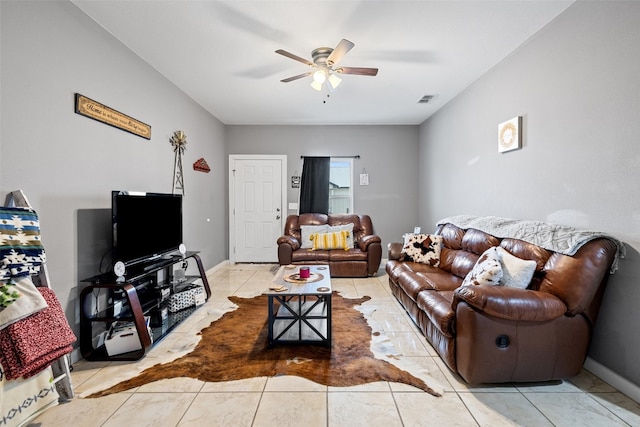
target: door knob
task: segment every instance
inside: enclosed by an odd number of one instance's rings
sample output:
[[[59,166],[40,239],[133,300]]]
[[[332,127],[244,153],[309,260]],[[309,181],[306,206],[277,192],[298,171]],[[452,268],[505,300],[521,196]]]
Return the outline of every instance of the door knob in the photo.
[[[279,220],[281,218],[280,215],[277,215],[276,218],[276,220]]]
[[[279,212],[280,212],[280,208],[276,208],[276,211]]]

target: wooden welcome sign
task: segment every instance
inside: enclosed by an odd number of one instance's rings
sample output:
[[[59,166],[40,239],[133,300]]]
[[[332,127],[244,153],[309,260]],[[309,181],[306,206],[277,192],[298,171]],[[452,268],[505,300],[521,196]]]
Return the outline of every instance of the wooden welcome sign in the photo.
[[[75,112],[79,114],[101,122],[106,124],[147,139],[151,139],[151,126],[137,120],[80,94],[75,93]]]

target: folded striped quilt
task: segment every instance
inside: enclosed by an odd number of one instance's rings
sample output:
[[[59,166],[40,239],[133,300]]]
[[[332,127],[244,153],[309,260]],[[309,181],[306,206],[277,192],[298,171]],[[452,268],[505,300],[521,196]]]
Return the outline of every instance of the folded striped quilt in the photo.
[[[6,280],[17,277],[38,274],[42,265],[46,260],[44,249],[41,243],[40,228],[37,214],[33,209],[14,207],[0,207],[0,280]]]

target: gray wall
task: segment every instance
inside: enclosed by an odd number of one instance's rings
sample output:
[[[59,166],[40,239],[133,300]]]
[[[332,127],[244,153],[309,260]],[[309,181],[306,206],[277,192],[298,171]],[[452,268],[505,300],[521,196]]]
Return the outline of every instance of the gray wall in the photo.
[[[620,264],[620,270],[611,277],[595,331],[590,357],[635,384],[640,384],[640,335],[636,332],[640,321],[640,186],[640,61],[640,2],[578,2],[421,126],[420,141],[420,191],[420,219],[423,224],[433,224],[442,217],[465,213],[551,221],[614,234],[626,243],[628,255]],[[522,150],[499,154],[497,150],[497,124],[518,115],[524,118],[524,146]]]
[[[360,155],[360,159],[354,159],[354,212],[371,215],[375,231],[383,239],[383,246],[392,241],[399,241],[403,233],[412,231],[417,222],[418,202],[418,184],[416,179],[418,166],[418,126],[246,126],[235,125],[226,127],[226,138],[229,154],[272,154],[287,155],[287,162],[289,179],[297,169],[299,176],[303,170],[301,156],[351,156]],[[289,181],[288,186],[288,202],[297,202],[299,198],[298,189],[292,189]],[[364,168],[369,175],[369,186],[359,186],[359,175]],[[385,248],[383,256],[387,257]]]
[[[224,126],[86,16],[70,2],[17,2],[1,1],[1,85],[0,196],[3,200],[8,191],[22,188],[41,218],[42,238],[47,254],[52,285],[75,329],[78,333],[76,297],[80,280],[97,273],[100,259],[110,246],[110,191],[120,189],[171,193],[174,156],[169,140],[175,130],[185,130],[188,143],[183,161],[186,196],[184,204],[184,240],[189,249],[200,250],[205,267],[209,268],[226,259],[226,219]],[[74,92],[85,95],[152,126],[152,139],[147,140],[74,113]],[[191,164],[203,156],[213,170],[208,174],[194,171]]]

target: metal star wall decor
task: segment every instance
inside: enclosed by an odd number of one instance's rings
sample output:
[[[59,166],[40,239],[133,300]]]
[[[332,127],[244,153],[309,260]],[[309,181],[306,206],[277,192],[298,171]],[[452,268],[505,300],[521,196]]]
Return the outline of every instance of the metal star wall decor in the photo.
[[[173,147],[175,155],[174,160],[173,182],[172,191],[174,194],[176,190],[181,190],[183,195],[185,194],[184,187],[182,160],[182,155],[185,151],[187,142],[186,140],[186,136],[183,131],[176,131],[170,139],[171,144]]]

